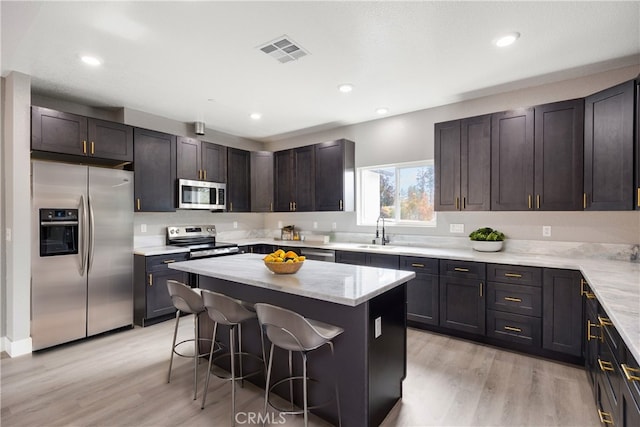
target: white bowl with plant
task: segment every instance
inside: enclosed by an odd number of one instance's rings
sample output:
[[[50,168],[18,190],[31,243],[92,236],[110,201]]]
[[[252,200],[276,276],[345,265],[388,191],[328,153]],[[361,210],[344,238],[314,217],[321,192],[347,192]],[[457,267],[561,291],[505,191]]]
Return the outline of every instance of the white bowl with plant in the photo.
[[[474,250],[482,252],[496,252],[501,250],[503,246],[503,243],[506,237],[503,233],[490,227],[482,227],[470,233],[469,237],[471,241],[471,245]]]

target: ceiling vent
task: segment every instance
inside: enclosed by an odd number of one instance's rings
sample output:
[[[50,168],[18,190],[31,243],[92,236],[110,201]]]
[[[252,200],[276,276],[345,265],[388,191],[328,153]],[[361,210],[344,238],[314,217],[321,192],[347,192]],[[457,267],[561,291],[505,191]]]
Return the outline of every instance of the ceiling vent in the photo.
[[[307,51],[289,37],[284,35],[272,41],[258,47],[261,51],[277,60],[281,63],[287,63],[296,60],[309,54],[309,52]]]

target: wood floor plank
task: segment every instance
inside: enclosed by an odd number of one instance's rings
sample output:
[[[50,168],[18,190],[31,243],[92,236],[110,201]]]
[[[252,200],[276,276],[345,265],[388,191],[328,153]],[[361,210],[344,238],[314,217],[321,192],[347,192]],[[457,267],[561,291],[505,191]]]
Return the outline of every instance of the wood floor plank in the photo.
[[[206,364],[201,362],[198,400],[192,400],[192,363],[189,359],[175,358],[171,384],[165,383],[174,322],[170,321],[143,328],[137,328],[104,335],[16,358],[8,358],[4,353],[0,365],[1,426],[102,426],[106,427],[153,426],[227,426],[231,421],[230,383],[212,376],[204,411],[200,407]],[[392,410],[381,426],[598,426],[599,422],[584,369],[410,328],[408,334],[408,366],[403,398]],[[262,391],[248,382],[237,392],[237,411],[244,413],[260,413],[263,405]],[[193,330],[191,318],[181,321],[180,337],[188,338]],[[302,417],[286,416],[286,426],[303,426]],[[326,426],[326,422],[311,416],[311,426]]]

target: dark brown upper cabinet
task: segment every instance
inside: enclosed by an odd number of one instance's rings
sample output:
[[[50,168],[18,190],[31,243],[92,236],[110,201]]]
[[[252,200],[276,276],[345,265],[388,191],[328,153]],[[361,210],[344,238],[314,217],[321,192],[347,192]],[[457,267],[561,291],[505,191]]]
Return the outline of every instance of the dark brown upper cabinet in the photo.
[[[307,211],[313,211],[315,199],[315,157],[314,145],[275,152],[274,157],[274,199],[275,211],[290,211],[294,212]]]
[[[136,211],[155,212],[166,212],[175,211],[176,183],[176,136],[172,135],[138,128],[134,129],[135,148],[134,195],[135,200],[134,207]]]
[[[250,158],[251,189],[250,193],[251,201],[251,212],[271,212],[275,209],[273,205],[274,199],[274,153],[266,151],[251,151]]]
[[[227,168],[227,211],[232,212],[249,212],[251,207],[250,202],[250,155],[249,151],[233,148],[227,148],[227,157],[228,161]]]
[[[535,130],[534,191],[535,195],[534,210],[561,211],[582,210],[583,182],[584,112],[584,99],[579,99],[536,106],[534,110]]]
[[[31,132],[32,136],[31,145],[32,150],[44,152],[82,156],[91,158],[127,162],[133,162],[133,127],[124,124],[91,118],[41,107],[33,106],[31,110]]]
[[[491,210],[506,211],[531,210],[534,205],[533,201],[534,185],[533,173],[534,159],[534,108],[515,110],[492,114],[491,145]]]
[[[589,96],[585,100],[584,163],[584,206],[586,210],[631,210],[635,204],[633,187],[634,183],[634,113],[635,81],[629,81]]]
[[[214,182],[226,182],[227,152],[227,148],[219,145],[186,137],[178,137],[177,144],[177,165],[176,170],[178,179],[200,180]]]
[[[353,211],[355,207],[355,142],[344,139],[314,144],[315,154],[315,211]]]
[[[491,137],[491,115],[485,115],[465,119],[435,124],[435,131],[435,207],[437,211],[473,211],[490,209]]]
[[[635,127],[636,131],[635,140],[635,147],[636,156],[635,160],[636,164],[635,173],[635,203],[634,205],[636,210],[640,210],[640,75],[636,80],[636,108]]]

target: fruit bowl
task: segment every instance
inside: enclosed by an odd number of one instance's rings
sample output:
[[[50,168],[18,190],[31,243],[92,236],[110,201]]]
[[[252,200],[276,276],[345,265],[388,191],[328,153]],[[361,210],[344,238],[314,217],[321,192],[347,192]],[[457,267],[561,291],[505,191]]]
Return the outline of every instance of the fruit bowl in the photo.
[[[304,261],[296,262],[270,262],[264,261],[265,266],[271,271],[276,274],[293,274],[297,272],[303,265]]]

